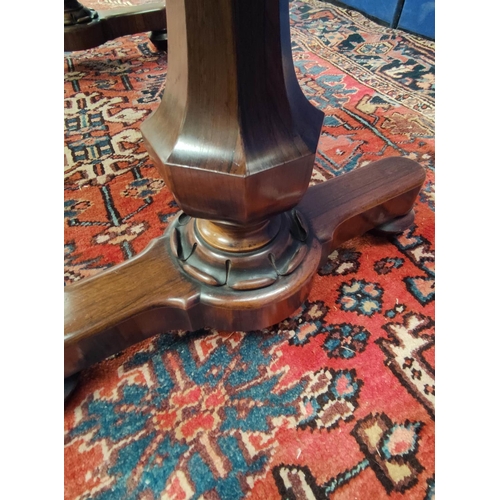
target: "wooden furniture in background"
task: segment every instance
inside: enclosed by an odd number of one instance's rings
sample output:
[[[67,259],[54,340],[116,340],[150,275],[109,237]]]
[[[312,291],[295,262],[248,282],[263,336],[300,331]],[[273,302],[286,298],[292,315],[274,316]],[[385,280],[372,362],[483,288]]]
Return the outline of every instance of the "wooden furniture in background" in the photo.
[[[249,330],[265,328],[286,318],[305,300],[316,272],[333,249],[347,240],[374,228],[383,233],[400,233],[413,222],[413,204],[426,175],[422,166],[406,158],[387,158],[308,189],[324,114],[309,103],[302,93],[295,75],[290,43],[288,0],[168,0],[169,66],[164,94],[158,110],[141,126],[145,142],[151,156],[173,194],[181,210],[164,235],[152,242],[141,254],[98,275],[65,287],[65,377],[70,377],[85,368],[149,336],[171,330],[210,327],[226,330]]]
[[[84,6],[77,0],[64,0],[64,51],[84,50],[92,48],[118,37],[137,33],[151,31],[151,41],[160,50],[166,50],[167,43],[166,28],[165,2],[150,3],[138,6],[123,7],[100,12]]]

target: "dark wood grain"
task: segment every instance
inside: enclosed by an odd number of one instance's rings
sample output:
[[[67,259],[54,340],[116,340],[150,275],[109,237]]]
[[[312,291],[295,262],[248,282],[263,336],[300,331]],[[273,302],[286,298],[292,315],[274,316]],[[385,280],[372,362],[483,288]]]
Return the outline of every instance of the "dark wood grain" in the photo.
[[[172,0],[167,3],[169,43],[169,65],[164,94],[160,106],[141,128],[149,152],[182,210],[192,216],[250,226],[293,207],[306,191],[311,173],[324,114],[310,104],[301,92],[294,72],[290,43],[288,0],[214,0],[210,2]]]
[[[196,309],[199,302],[199,288],[182,278],[168,254],[166,237],[155,240],[139,255],[100,274],[65,287],[65,377],[91,364],[151,335],[173,329],[196,329],[198,325],[193,325],[187,312],[191,309]]]
[[[389,157],[310,188],[297,207],[311,223],[313,231],[323,246],[323,262],[332,250],[344,242],[368,231],[407,214],[411,211],[417,195],[425,179],[425,169],[413,160],[397,157]],[[399,231],[403,231],[413,219],[399,226]]]
[[[64,31],[64,51],[71,51],[84,50],[95,47],[115,38],[122,36],[149,31],[160,32],[166,28],[166,20],[165,1],[137,6],[123,7],[102,11],[92,11],[97,14],[92,20],[73,24],[65,24]],[[65,8],[65,22],[67,12]]]

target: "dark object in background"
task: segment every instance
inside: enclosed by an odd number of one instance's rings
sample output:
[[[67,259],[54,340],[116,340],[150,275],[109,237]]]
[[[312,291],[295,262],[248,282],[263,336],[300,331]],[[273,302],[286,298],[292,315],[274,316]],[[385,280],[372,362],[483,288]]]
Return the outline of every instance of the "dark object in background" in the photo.
[[[385,0],[382,2],[374,2],[370,0],[325,0],[328,2],[343,7],[349,7],[361,12],[370,18],[384,25],[414,33],[435,40],[435,0]]]

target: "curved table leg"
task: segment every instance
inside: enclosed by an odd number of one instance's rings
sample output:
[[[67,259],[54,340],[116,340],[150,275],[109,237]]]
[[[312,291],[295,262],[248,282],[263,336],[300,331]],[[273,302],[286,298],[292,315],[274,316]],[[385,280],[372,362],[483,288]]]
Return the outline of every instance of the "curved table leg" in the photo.
[[[281,321],[293,312],[307,296],[312,278],[317,268],[323,264],[332,250],[348,240],[379,226],[383,227],[392,221],[411,212],[416,197],[425,178],[425,171],[418,163],[402,158],[388,158],[310,188],[293,213],[300,223],[296,233],[303,231],[302,239],[305,257],[296,268],[287,273],[276,270],[274,280],[270,285],[244,290],[233,289],[228,280],[215,284],[193,278],[181,267],[193,257],[194,249],[179,250],[174,221],[165,235],[155,240],[139,255],[98,275],[67,286],[65,290],[65,378],[150,336],[171,330],[194,330],[204,327],[243,330],[263,328]],[[272,241],[258,251],[271,253]],[[269,261],[269,269],[273,269],[273,263]]]

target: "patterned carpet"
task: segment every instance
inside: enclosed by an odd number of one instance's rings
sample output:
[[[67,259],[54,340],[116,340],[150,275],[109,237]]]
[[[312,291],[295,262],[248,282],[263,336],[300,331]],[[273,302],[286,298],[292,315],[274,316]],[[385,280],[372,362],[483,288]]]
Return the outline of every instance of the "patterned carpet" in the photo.
[[[389,239],[368,235],[352,240],[331,254],[327,263],[315,276],[311,296],[296,315],[267,330],[252,332],[165,332],[85,371],[79,386],[65,408],[65,499],[74,499],[290,499],[433,499],[435,486],[434,449],[434,42],[377,25],[359,14],[315,0],[291,2],[292,46],[298,79],[306,96],[326,114],[312,183],[321,182],[387,156],[400,155],[414,159],[427,168],[427,179],[417,201],[415,224],[401,236]],[[145,151],[139,130],[140,123],[158,106],[167,69],[167,56],[156,51],[145,33],[115,40],[91,50],[65,54],[65,282],[77,281],[138,254],[152,238],[162,235],[178,208]]]

